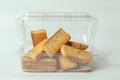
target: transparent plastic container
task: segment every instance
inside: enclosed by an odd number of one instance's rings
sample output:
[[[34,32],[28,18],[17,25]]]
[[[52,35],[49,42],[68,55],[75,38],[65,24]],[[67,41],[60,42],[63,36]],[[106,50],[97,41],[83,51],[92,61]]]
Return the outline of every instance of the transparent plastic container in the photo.
[[[95,62],[94,58],[96,57],[94,54],[94,45],[96,29],[96,19],[87,13],[83,12],[30,12],[26,13],[21,17],[18,20],[18,25],[20,32],[20,36],[23,44],[22,45],[19,50],[20,55],[21,59],[21,66],[23,70],[23,71],[30,72],[73,72],[88,71],[92,71],[95,65],[94,62]],[[53,57],[49,57],[47,54],[41,55],[40,56],[39,60],[35,61],[30,59],[25,59],[24,57],[33,46],[31,36],[31,31],[37,30],[44,29],[47,31],[47,35],[48,39],[60,28],[64,29],[71,37],[70,41],[78,42],[89,45],[86,51],[87,51],[91,53],[93,57],[92,61],[90,63],[86,65],[82,65],[76,62],[77,66],[77,67],[65,70],[61,68],[60,57],[64,57],[61,55],[54,55]],[[84,56],[82,63],[84,63]],[[65,62],[64,59],[63,62]],[[71,61],[72,63],[72,58]],[[47,61],[48,60],[50,61]],[[74,63],[74,60],[73,61]],[[67,63],[66,64],[67,66]],[[64,64],[63,65],[64,67]]]

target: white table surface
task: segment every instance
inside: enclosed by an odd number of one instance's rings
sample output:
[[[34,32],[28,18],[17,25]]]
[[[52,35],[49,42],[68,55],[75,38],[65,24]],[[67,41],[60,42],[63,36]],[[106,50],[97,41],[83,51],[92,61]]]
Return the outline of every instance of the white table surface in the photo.
[[[0,80],[49,80],[68,80],[66,79],[73,80],[119,80],[120,78],[120,29],[120,0],[82,0],[50,0],[23,0],[0,0]],[[73,11],[82,11],[90,13],[98,19],[98,27],[97,32],[95,45],[96,49],[96,53],[102,57],[100,66],[92,72],[86,73],[37,73],[30,73],[22,72],[20,65],[19,55],[14,52],[17,50],[21,43],[19,36],[17,27],[16,23],[16,19],[20,16],[25,12],[27,12],[28,11],[40,11],[44,12],[53,11],[64,11],[64,12],[68,11],[72,12]]]

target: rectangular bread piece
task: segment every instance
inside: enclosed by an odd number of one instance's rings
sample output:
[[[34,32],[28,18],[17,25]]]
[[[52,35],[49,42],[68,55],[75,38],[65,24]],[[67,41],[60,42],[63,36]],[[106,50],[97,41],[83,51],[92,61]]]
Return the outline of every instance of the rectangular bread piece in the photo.
[[[57,69],[57,61],[56,60],[52,58],[48,58],[37,60],[38,61],[31,60],[27,57],[23,57],[22,60],[22,67],[24,71],[28,71],[37,72],[55,72]]]
[[[67,58],[63,56],[60,56],[59,58],[60,68],[65,71],[72,69],[77,67],[77,63],[71,61]]]
[[[78,49],[84,50],[88,48],[88,45],[76,42],[70,41],[66,43],[69,44],[67,45],[74,47]]]
[[[36,46],[30,50],[29,51],[27,55],[25,55],[31,58],[34,60],[36,60],[38,56],[44,53],[43,47],[45,43],[46,43],[48,39],[45,39],[43,40]]]
[[[53,36],[49,39],[48,40],[45,44],[43,48],[46,53],[50,56],[51,56],[57,53],[59,50],[61,46],[62,45],[68,42],[70,38],[71,38],[69,34],[64,31],[64,30],[60,28]]]
[[[89,53],[86,51],[81,50],[67,45],[62,45],[61,47],[61,51],[62,55],[70,59],[72,59],[70,60],[78,63],[79,63],[83,65],[88,65],[91,61],[92,63],[93,56]]]
[[[34,47],[44,39],[48,38],[47,37],[46,31],[44,30],[34,30],[36,31],[31,31],[31,36],[33,44]]]

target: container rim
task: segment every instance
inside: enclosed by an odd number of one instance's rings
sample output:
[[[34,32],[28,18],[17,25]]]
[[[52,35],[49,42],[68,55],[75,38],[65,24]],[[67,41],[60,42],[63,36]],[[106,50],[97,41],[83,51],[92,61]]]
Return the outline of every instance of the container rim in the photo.
[[[25,12],[22,16],[17,19],[20,20],[29,20],[34,21],[32,20],[37,21],[75,21],[88,20],[94,22],[98,23],[97,22],[97,19],[89,14],[90,13],[84,12],[41,12],[37,11],[33,12],[32,11],[30,12]]]

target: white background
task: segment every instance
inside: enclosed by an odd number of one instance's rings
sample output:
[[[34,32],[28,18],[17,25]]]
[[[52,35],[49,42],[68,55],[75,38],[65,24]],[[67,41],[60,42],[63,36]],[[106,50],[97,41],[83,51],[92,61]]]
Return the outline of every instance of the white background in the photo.
[[[45,79],[43,80],[68,80],[66,79],[73,80],[116,80],[120,79],[120,30],[120,0],[0,0],[0,80],[39,80]],[[71,11],[69,12],[82,11],[87,12],[91,14],[97,18],[98,20],[98,27],[96,37],[95,48],[96,46],[96,53],[102,56],[103,59],[101,59],[102,65],[97,69],[92,72],[88,73],[26,73],[21,71],[20,64],[19,56],[16,52],[21,43],[18,32],[17,25],[17,18],[23,14],[24,12],[28,12],[29,11],[39,11],[43,12],[54,11],[60,11],[64,12]]]

